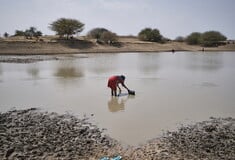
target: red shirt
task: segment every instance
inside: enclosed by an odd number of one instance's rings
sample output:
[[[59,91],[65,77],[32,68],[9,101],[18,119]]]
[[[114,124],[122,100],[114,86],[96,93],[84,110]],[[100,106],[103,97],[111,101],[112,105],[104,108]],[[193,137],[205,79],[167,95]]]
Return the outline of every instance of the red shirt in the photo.
[[[122,83],[123,84],[124,83],[123,79],[119,76],[111,76],[108,80],[108,88],[109,86],[112,90],[116,90],[117,88],[118,83]]]

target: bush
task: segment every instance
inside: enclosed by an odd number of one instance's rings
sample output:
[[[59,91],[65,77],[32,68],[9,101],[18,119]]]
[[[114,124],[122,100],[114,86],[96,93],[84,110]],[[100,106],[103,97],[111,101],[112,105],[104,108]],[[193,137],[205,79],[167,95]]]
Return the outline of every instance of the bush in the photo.
[[[205,47],[216,47],[220,45],[224,45],[226,43],[224,42],[227,38],[224,35],[217,31],[209,31],[202,33],[203,34],[196,32],[192,33],[186,38],[186,42],[189,44],[194,45],[201,45]]]
[[[185,40],[185,38],[181,36],[179,36],[175,38],[175,41],[178,42],[184,42]]]
[[[6,31],[4,34],[5,39],[6,38],[10,37],[9,36],[9,35]]]
[[[192,33],[188,36],[186,38],[186,42],[191,45],[198,45],[202,44],[202,38],[201,33],[197,32],[194,32]]]
[[[223,40],[224,42],[227,38],[219,32],[217,31],[206,31],[208,32],[204,32],[202,35],[202,45],[206,47],[216,47],[220,45],[223,45],[224,44]]]
[[[141,30],[138,35],[138,38],[143,41],[159,42],[163,41],[162,40],[162,36],[163,37],[160,33],[158,29],[144,28],[146,29]]]
[[[37,30],[35,27],[29,27],[31,28],[24,30],[26,31],[16,30],[14,36],[25,36],[27,40],[28,39],[32,39],[34,37],[38,38],[38,37],[42,36],[42,32]]]
[[[104,32],[106,32],[110,31],[104,28],[95,28],[91,30],[90,30],[87,35],[88,37],[97,39],[97,40],[101,38],[101,37]]]
[[[101,34],[100,40],[107,44],[112,44],[116,42],[117,42],[118,39],[116,34],[112,32],[108,31],[104,32]]]
[[[118,35],[117,37],[116,33],[114,33],[104,28],[95,28],[91,30],[90,30],[87,35],[90,38],[95,38],[97,43],[102,44],[106,43],[107,44],[113,45],[114,43],[118,41]]]
[[[25,36],[25,32],[24,31],[16,30],[14,36]]]

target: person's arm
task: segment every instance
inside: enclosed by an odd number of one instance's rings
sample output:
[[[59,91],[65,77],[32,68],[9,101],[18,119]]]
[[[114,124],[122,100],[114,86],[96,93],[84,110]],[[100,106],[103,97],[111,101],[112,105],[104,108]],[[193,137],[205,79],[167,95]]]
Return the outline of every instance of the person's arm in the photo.
[[[124,88],[128,90],[126,91],[129,91],[128,87],[123,83],[121,83]]]

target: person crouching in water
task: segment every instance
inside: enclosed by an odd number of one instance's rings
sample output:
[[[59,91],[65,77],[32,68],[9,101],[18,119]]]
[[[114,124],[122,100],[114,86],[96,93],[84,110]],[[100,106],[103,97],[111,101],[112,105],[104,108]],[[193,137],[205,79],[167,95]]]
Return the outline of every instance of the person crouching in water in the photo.
[[[111,76],[108,80],[108,87],[111,88],[111,95],[113,96],[117,96],[117,86],[119,89],[119,95],[121,92],[121,88],[119,86],[120,83],[129,93],[129,90],[125,84],[124,85],[125,77],[124,75],[117,75],[115,76]]]

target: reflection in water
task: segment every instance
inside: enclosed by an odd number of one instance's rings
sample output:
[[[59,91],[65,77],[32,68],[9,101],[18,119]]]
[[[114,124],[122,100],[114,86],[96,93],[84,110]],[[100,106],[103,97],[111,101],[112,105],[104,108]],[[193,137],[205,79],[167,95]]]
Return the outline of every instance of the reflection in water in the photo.
[[[200,86],[205,87],[218,87],[218,85],[214,83],[210,82],[202,82],[200,85]]]
[[[57,79],[60,84],[65,85],[78,84],[75,82],[77,82],[76,78],[79,78],[84,76],[83,70],[80,69],[82,68],[80,68],[70,61],[69,63],[63,63],[65,62],[59,63],[59,66],[57,68],[55,74],[54,72],[54,76],[58,77]]]
[[[123,94],[121,95],[122,97],[126,96],[126,98],[116,97],[111,97],[111,98],[108,102],[108,108],[110,112],[114,112],[123,111],[125,110],[125,103],[126,103],[128,99],[133,98],[135,97],[131,95],[126,94],[128,95]]]
[[[215,83],[211,82],[200,82],[202,83],[197,83],[193,84],[193,86],[200,87],[204,87],[208,88],[215,87],[219,87],[219,85]]]
[[[107,73],[107,72],[115,70],[116,67],[117,69],[116,63],[113,63],[113,59],[116,59],[117,61],[117,55],[108,55],[97,57],[97,54],[96,57],[93,57],[89,59],[90,61],[88,68],[94,73],[98,74]]]
[[[2,68],[0,63],[0,76],[2,75],[3,71],[2,71]],[[0,84],[1,82],[4,82],[0,79]],[[0,77],[1,78],[1,77]]]
[[[138,55],[139,61],[139,62],[138,66],[140,70],[141,71],[146,74],[147,73],[152,73],[156,72],[159,68],[159,65],[156,57],[160,55],[158,54],[140,54]]]
[[[35,67],[30,67],[29,69],[28,67],[27,73],[31,76],[36,79],[37,78],[39,77],[39,69]]]
[[[0,75],[3,73],[2,68],[0,63]]]
[[[116,112],[121,111],[125,109],[125,101],[127,100],[121,99],[121,100],[117,97],[111,97],[111,99],[112,100],[108,101],[108,107],[110,112]]]
[[[76,68],[71,66],[72,67],[59,67],[55,74],[54,75],[58,77],[66,78],[67,79],[79,77],[83,77],[83,72],[80,70]]]
[[[188,56],[187,55],[188,61],[188,65],[189,69],[194,70],[199,70],[212,71],[221,69],[223,66],[223,54],[219,53],[207,53],[202,55],[196,54]]]

